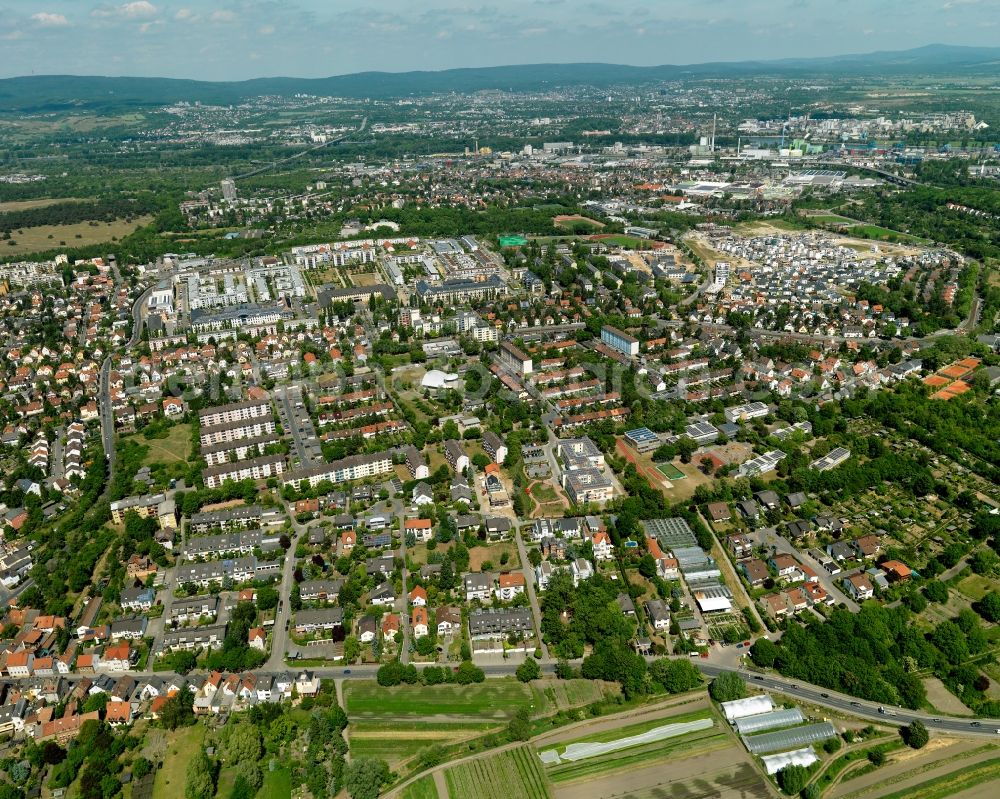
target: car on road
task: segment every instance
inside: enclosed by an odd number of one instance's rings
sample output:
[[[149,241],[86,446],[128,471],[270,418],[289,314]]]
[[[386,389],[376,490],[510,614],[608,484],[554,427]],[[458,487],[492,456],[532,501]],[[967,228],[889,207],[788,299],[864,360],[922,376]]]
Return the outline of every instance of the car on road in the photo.
[[[973,722],[972,722],[970,726],[976,727],[980,727],[981,726],[981,722],[975,721]]]
[[[855,707],[860,707],[862,706],[861,703],[856,701],[852,701],[850,704]]]
[[[819,695],[823,698],[829,698],[829,694],[827,693],[822,693]]]
[[[351,669],[344,669],[343,674],[346,675],[350,675],[351,673]]]
[[[764,678],[762,676],[756,675],[758,676],[754,676],[754,679],[758,681],[763,681]]]

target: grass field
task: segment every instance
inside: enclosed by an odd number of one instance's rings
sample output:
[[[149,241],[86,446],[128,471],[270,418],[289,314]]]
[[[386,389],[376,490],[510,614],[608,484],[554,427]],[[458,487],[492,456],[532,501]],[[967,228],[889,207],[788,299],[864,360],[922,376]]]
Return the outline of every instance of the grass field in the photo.
[[[518,708],[531,705],[537,699],[530,687],[511,678],[494,680],[479,684],[463,686],[445,684],[432,686],[404,685],[393,687],[382,687],[373,681],[349,681],[344,690],[347,714],[353,719],[391,720],[418,718],[434,721],[436,717],[446,716],[453,720],[486,721],[493,720],[503,722],[510,718]]]
[[[427,775],[419,779],[413,783],[402,792],[400,799],[438,799],[438,794],[434,779],[432,775]]]
[[[553,225],[559,228],[582,231],[587,229],[594,230],[604,229],[605,225],[597,221],[581,215],[558,215],[553,218]]]
[[[291,774],[287,769],[282,767],[274,771],[267,771],[265,768],[264,777],[264,781],[260,789],[257,794],[258,799],[285,799],[291,797]]]
[[[13,201],[0,202],[0,213],[4,213],[23,210],[28,210],[45,207],[58,203],[75,202],[81,202],[81,198],[48,198],[46,199],[40,199]]]
[[[860,236],[869,239],[880,240],[897,243],[920,244],[920,245],[931,244],[928,240],[900,232],[891,230],[880,226],[868,224],[857,224],[850,227],[847,232],[848,235]]]
[[[958,591],[972,601],[979,601],[987,593],[994,588],[994,582],[987,577],[973,574],[960,580],[957,584]]]
[[[687,476],[671,463],[665,463],[656,466],[657,470],[661,472],[668,480],[672,481],[683,479]]]
[[[137,443],[148,448],[148,452],[143,461],[143,465],[151,465],[155,463],[169,464],[187,461],[192,448],[191,429],[190,424],[179,424],[169,429],[167,437],[158,439],[147,439],[140,433],[134,435],[129,438]]]
[[[153,789],[153,799],[184,799],[185,777],[187,764],[193,759],[203,744],[205,729],[204,725],[198,724],[193,726],[180,728],[169,735],[163,762],[163,768],[157,771]]]
[[[610,234],[612,235],[599,234],[591,238],[605,244],[619,246],[625,248],[637,249],[649,243],[649,240],[631,236]]]
[[[519,567],[519,559],[516,544],[512,542],[504,542],[486,546],[477,546],[469,550],[470,556],[470,563],[469,570],[475,572],[482,571],[484,562],[490,562],[493,569],[511,570]],[[501,565],[501,557],[506,552],[508,556],[507,564]]]
[[[485,758],[476,759],[448,769],[445,774],[450,799],[510,799],[515,796],[521,799],[550,799],[553,793],[535,753],[529,746],[522,746]]]
[[[83,222],[66,225],[46,225],[16,230],[11,232],[11,239],[2,246],[2,252],[7,255],[18,255],[55,249],[62,247],[80,247],[107,242],[124,237],[152,220],[152,216],[143,216],[130,221],[120,220],[109,222]]]

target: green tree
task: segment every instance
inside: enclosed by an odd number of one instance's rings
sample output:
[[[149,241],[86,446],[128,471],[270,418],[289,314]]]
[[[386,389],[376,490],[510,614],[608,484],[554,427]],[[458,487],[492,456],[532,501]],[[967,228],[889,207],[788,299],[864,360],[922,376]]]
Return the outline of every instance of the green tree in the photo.
[[[747,694],[746,685],[736,672],[724,671],[710,683],[709,692],[712,698],[719,703],[745,698]]]
[[[994,623],[1000,621],[1000,592],[994,591],[990,591],[981,598],[975,605],[976,610],[987,620]]]
[[[526,741],[530,739],[532,734],[530,722],[530,717],[527,708],[521,707],[515,712],[510,721],[507,729],[508,737],[513,741]]]
[[[256,762],[261,752],[261,736],[257,726],[248,722],[242,722],[235,725],[231,730],[226,747],[226,757],[231,764],[246,761]]]
[[[344,767],[343,777],[344,785],[351,799],[377,799],[384,784],[389,780],[390,774],[388,764],[383,760],[371,757],[364,756],[355,758]]]
[[[252,790],[251,795],[257,792],[263,783],[263,774],[261,768],[255,760],[243,760],[236,765],[235,770],[237,777],[245,780],[247,784]]]
[[[533,680],[539,679],[541,675],[541,670],[539,664],[534,658],[529,656],[519,665],[516,671],[517,679],[522,682],[527,683]]]
[[[649,673],[654,682],[659,683],[666,692],[673,694],[685,692],[696,688],[702,685],[702,678],[700,673],[689,659],[678,659],[665,658],[654,661],[649,668]]]
[[[778,784],[785,793],[789,795],[795,795],[801,792],[805,786],[808,780],[809,774],[806,768],[800,765],[793,764],[785,767],[778,772],[777,777]]]
[[[212,799],[215,789],[212,765],[202,750],[187,765],[185,788],[185,799]]]
[[[914,749],[920,749],[927,745],[929,741],[929,733],[923,722],[916,718],[909,726],[901,728],[901,734],[905,742]]]
[[[925,596],[929,601],[940,603],[945,603],[948,599],[949,593],[947,585],[936,580],[927,583],[922,589]]]

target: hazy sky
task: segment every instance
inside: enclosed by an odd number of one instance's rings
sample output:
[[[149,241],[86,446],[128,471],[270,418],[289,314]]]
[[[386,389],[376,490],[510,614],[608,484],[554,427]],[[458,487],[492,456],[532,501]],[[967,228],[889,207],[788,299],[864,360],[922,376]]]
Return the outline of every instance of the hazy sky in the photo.
[[[49,73],[160,76],[212,79],[235,79],[279,75],[315,77],[369,70],[394,71],[524,63],[591,61],[643,65],[826,55],[912,47],[933,43],[992,45],[1000,42],[1000,0],[214,0],[133,0],[121,3],[86,0],[0,0],[0,73],[4,76]]]

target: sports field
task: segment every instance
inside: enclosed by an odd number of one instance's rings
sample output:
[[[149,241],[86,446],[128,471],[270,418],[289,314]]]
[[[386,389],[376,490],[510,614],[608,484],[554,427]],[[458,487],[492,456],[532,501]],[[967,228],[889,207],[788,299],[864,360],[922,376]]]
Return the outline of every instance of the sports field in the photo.
[[[683,479],[687,476],[671,463],[664,463],[656,466],[657,470],[672,482],[678,480]]]

